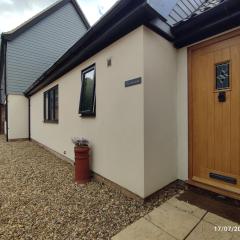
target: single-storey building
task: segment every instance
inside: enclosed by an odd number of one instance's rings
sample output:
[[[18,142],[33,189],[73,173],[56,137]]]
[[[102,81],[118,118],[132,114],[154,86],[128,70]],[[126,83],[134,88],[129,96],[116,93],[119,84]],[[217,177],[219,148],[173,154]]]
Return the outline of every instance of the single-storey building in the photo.
[[[30,138],[73,161],[74,151],[71,137],[85,137],[90,141],[92,150],[91,169],[97,174],[117,184],[140,197],[145,198],[176,179],[186,180],[191,184],[239,199],[240,195],[240,60],[240,5],[238,1],[232,0],[120,0],[71,48],[30,87],[25,91],[25,95],[29,100]]]
[[[25,90],[53,64],[81,37],[86,33],[90,26],[80,7],[75,0],[60,0],[55,3],[13,30],[1,34],[0,51],[0,134],[5,132],[7,140],[22,139],[28,139],[29,135],[29,127],[28,100],[23,94]]]

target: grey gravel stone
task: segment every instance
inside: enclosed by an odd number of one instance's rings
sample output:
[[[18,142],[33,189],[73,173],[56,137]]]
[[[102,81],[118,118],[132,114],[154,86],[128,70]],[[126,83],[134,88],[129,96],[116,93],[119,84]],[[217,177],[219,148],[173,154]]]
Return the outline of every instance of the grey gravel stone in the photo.
[[[100,183],[93,181],[82,187],[73,183],[73,166],[70,164],[59,159],[47,151],[36,144],[31,142],[14,142],[6,143],[4,137],[0,135],[0,239],[22,239],[26,240],[31,239],[64,239],[73,239],[90,240],[95,239],[104,240],[109,239],[128,225],[137,220],[162,203],[186,187],[178,182],[173,184],[154,195],[144,203],[128,198],[118,191]]]

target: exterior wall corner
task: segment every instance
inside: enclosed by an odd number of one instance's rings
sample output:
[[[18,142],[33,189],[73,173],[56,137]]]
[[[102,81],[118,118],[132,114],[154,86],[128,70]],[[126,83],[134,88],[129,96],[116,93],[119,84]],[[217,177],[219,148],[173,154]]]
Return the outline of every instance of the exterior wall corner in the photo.
[[[178,145],[177,150],[177,154],[178,178],[182,180],[188,180],[188,64],[187,47],[184,48],[179,49],[177,55],[177,141]]]
[[[177,71],[176,50],[172,44],[146,27],[144,29],[144,78],[145,82],[144,87],[144,178],[145,198],[165,186],[177,179],[177,118],[176,111],[177,79],[176,75]]]

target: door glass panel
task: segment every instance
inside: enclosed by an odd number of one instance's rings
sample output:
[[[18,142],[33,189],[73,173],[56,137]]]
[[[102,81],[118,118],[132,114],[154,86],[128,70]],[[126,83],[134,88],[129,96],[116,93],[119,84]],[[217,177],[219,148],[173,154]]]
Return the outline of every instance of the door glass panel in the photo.
[[[229,74],[230,64],[229,62],[225,62],[225,63],[216,64],[216,88],[217,90],[228,89],[230,86],[230,80],[229,82],[230,77]]]

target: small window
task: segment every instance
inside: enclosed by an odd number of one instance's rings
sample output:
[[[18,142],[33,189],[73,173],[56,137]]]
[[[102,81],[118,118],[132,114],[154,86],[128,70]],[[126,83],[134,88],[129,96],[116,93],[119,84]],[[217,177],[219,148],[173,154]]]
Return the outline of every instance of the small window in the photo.
[[[216,89],[219,90],[228,89],[230,86],[230,63],[228,62],[224,62],[226,63],[222,63],[216,64]]]
[[[44,93],[44,122],[58,123],[58,86],[56,86],[52,88]]]
[[[82,71],[82,80],[81,95],[80,100],[79,113],[83,116],[95,116],[95,75],[96,77],[95,70],[95,65],[92,66]]]

